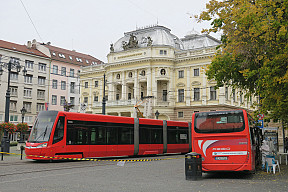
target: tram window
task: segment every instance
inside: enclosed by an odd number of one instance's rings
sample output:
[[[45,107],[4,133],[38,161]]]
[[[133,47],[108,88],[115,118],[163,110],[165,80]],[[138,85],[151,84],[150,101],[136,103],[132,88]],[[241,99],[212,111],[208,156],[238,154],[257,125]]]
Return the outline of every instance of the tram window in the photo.
[[[163,130],[162,126],[148,125],[139,124],[140,140],[140,144],[162,144],[163,142]]]
[[[124,126],[119,126],[118,129],[118,140],[119,144],[133,144],[134,142],[134,134],[133,125],[127,125],[127,124]]]
[[[106,135],[107,145],[114,145],[118,144],[117,129],[118,128],[111,123],[107,123],[106,131]]]
[[[68,121],[67,128],[67,144],[74,145],[86,145],[89,143],[88,136],[88,128],[85,124],[85,122],[81,121]]]
[[[103,125],[99,124],[93,123],[91,130],[91,144],[94,145],[105,145],[106,143],[105,131],[105,127]]]
[[[95,122],[77,121],[68,121],[67,128],[67,145],[84,145],[88,144],[95,145],[103,145],[130,144],[134,144],[134,128],[133,124],[110,123],[108,122]]]
[[[59,119],[56,126],[53,139],[53,144],[58,142],[62,140],[64,136],[64,117],[59,117]]]
[[[182,127],[168,126],[168,144],[182,144],[189,143],[188,136],[188,127]]]

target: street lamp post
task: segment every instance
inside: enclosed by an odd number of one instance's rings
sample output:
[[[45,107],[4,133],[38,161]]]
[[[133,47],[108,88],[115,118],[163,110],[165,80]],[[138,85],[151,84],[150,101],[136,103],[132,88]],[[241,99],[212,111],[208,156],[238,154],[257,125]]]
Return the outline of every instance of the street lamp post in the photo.
[[[104,81],[103,90],[103,94],[102,109],[102,114],[105,115],[106,100],[105,95],[105,88],[106,84],[105,73],[104,74]]]
[[[9,63],[0,62],[0,75],[2,75],[4,70],[3,69],[3,68],[7,68],[8,70],[8,74],[7,89],[6,94],[5,113],[5,122],[9,122],[9,117],[10,99],[10,80],[11,72],[12,68],[14,68],[18,71],[16,72],[19,73],[21,69],[21,66],[18,59],[11,57]],[[1,152],[5,152],[9,153],[10,151],[10,141],[8,135],[8,131],[6,130],[4,130],[4,135],[1,142]],[[23,72],[24,76],[26,75],[27,71],[24,67]]]
[[[22,116],[22,123],[24,123],[24,118],[27,111],[24,107],[23,105],[23,107],[20,111]],[[23,143],[23,134],[21,130],[20,135],[20,139],[19,143]]]

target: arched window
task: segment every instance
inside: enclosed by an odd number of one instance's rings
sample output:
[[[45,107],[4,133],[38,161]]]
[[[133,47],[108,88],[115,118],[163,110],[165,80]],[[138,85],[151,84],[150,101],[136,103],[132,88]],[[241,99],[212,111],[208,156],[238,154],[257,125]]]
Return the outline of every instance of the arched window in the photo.
[[[162,75],[166,75],[166,70],[165,69],[161,69],[160,74]]]
[[[140,74],[141,76],[145,76],[145,70],[142,70]]]
[[[132,78],[133,75],[132,72],[129,72],[128,75],[129,78]]]

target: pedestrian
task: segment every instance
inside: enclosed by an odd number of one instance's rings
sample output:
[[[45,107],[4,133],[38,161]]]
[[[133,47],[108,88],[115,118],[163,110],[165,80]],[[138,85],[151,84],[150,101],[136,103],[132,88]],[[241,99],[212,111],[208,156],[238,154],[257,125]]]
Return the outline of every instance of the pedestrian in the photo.
[[[284,146],[284,150],[286,154],[288,151],[288,137],[285,137]]]
[[[262,169],[265,169],[266,157],[268,154],[269,156],[270,147],[269,149],[268,141],[264,140],[263,141],[261,148],[260,147],[262,158]]]

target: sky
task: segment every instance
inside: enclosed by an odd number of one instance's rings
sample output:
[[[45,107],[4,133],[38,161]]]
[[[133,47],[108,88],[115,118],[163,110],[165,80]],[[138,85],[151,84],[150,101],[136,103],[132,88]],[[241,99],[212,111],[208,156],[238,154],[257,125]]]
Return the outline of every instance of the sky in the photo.
[[[171,29],[171,33],[182,39],[187,33],[193,29],[199,32],[204,28],[210,28],[210,23],[206,22],[198,23],[191,16],[196,15],[205,10],[206,3],[210,0],[180,0],[176,1],[162,0],[8,0],[0,0],[1,4],[0,11],[0,24],[1,28],[0,35],[0,39],[19,44],[27,44],[27,41],[31,41],[35,39],[39,42],[51,42],[51,45],[70,50],[75,50],[82,53],[91,55],[107,63],[107,55],[110,50],[110,44],[115,42],[119,39],[124,36],[124,32],[129,32],[141,27],[149,26],[158,24]],[[209,34],[219,39],[218,34]]]

